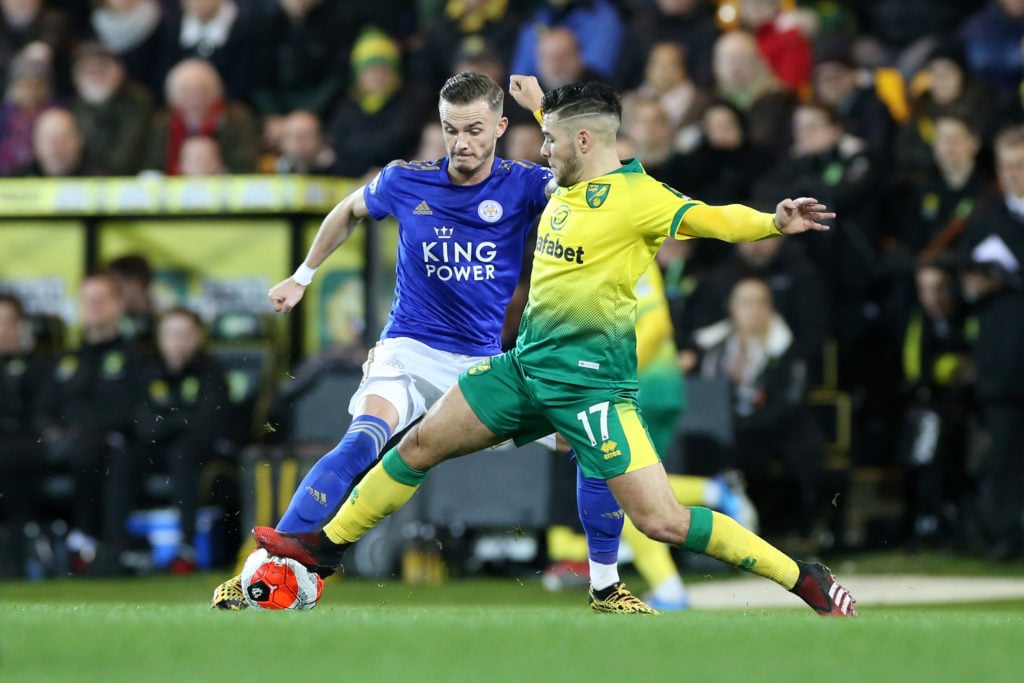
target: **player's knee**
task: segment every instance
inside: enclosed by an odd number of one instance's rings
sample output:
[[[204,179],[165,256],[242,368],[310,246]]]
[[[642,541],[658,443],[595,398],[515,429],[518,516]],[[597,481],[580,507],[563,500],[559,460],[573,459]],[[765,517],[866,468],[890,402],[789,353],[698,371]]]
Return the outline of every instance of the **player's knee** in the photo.
[[[663,543],[680,544],[685,540],[688,524],[688,520],[685,509],[680,505],[651,507],[639,512],[633,512],[630,517],[636,527],[649,538]]]

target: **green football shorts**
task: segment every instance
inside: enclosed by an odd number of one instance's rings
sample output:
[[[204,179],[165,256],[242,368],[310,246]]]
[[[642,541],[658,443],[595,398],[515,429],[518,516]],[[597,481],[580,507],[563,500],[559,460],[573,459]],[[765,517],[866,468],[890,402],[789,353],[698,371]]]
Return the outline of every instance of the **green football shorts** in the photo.
[[[609,388],[590,388],[538,379],[526,375],[514,355],[506,353],[472,367],[459,377],[459,385],[469,405],[481,421],[496,434],[512,438],[519,446],[555,432],[560,433],[575,451],[579,464],[585,476],[606,479],[659,462],[659,458],[638,408],[635,391]]]

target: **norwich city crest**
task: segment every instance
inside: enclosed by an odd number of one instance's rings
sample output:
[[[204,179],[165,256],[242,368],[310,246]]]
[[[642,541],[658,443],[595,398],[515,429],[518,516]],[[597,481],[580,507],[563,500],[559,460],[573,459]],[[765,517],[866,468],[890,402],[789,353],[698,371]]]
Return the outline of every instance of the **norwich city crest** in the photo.
[[[586,199],[588,206],[595,209],[600,207],[607,199],[610,189],[610,184],[606,183],[589,183],[586,190]]]

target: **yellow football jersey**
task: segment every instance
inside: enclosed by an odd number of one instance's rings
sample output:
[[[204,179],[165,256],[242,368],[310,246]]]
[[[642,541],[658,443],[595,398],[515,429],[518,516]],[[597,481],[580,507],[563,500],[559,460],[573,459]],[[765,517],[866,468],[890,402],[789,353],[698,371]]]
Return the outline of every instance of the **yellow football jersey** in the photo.
[[[528,303],[525,310],[515,352],[526,374],[533,377],[592,387],[636,388],[636,301],[635,286],[665,238],[711,237],[733,242],[751,241],[779,234],[770,215],[739,205],[712,207],[692,199],[647,175],[639,163],[633,160],[611,173],[555,191],[540,218]]]

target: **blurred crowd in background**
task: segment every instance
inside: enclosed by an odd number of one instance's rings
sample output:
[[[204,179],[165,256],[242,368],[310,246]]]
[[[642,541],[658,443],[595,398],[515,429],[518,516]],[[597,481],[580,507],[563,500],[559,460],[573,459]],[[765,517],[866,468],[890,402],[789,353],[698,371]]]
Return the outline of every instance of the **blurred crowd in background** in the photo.
[[[684,467],[692,474],[742,471],[768,534],[815,534],[814,520],[846,502],[831,495],[861,481],[895,485],[899,511],[870,541],[946,547],[1002,560],[1022,557],[1022,458],[1024,442],[1024,0],[887,0],[796,2],[789,0],[350,0],[0,0],[0,177],[297,173],[368,179],[392,159],[443,158],[436,93],[447,77],[464,69],[485,72],[504,86],[510,73],[536,74],[545,90],[583,79],[608,81],[623,93],[622,158],[637,157],[649,173],[688,196],[715,204],[741,202],[769,211],[782,197],[815,196],[838,214],[829,233],[733,246],[712,241],[671,242],[658,255],[675,327],[680,369],[692,377],[691,407],[721,393],[729,435],[695,427],[681,437]],[[214,495],[228,506],[235,492],[219,492],[207,466],[260,436],[252,414],[211,420],[233,401],[221,368],[204,353],[204,322],[188,309],[150,310],[144,256],[85,279],[79,294],[83,332],[79,348],[32,348],[18,299],[1,296],[0,516],[16,528],[43,515],[32,482],[60,470],[78,490],[111,491],[82,498],[65,513],[78,557],[96,556],[96,543],[121,544],[134,502],[114,492],[136,489],[146,470],[170,471],[183,520]],[[541,132],[532,117],[509,100],[499,155],[540,162]],[[185,546],[196,545],[194,523],[184,523]],[[124,282],[142,282],[141,296]]]

